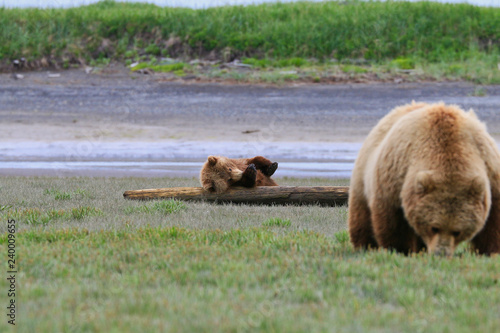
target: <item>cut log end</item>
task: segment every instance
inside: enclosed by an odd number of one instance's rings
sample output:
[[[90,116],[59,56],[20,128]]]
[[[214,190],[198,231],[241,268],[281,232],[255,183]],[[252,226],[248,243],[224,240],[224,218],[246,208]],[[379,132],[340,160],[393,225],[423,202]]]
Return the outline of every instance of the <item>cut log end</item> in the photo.
[[[122,195],[128,199],[144,200],[155,199],[175,199],[185,201],[202,201],[220,203],[225,203],[229,202],[236,203],[274,205],[301,204],[299,205],[316,204],[327,206],[334,206],[347,204],[349,186],[317,186],[313,187],[303,186],[263,186],[253,188],[235,187],[224,193],[220,194],[205,191],[200,187],[177,187],[171,188],[149,189],[127,191]]]

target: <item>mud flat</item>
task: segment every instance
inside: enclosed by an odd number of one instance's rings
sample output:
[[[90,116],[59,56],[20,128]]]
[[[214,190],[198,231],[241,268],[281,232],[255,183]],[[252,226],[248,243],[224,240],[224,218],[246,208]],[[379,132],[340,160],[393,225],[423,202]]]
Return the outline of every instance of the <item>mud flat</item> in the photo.
[[[0,160],[2,164],[0,174],[46,174],[48,170],[57,170],[62,175],[177,175],[188,176],[195,175],[207,155],[220,154],[235,157],[251,155],[265,155],[280,162],[280,176],[306,176],[343,177],[350,175],[350,167],[365,136],[381,117],[394,107],[411,101],[444,102],[458,105],[465,109],[473,108],[495,138],[500,139],[500,86],[482,86],[478,95],[478,87],[469,83],[350,84],[328,85],[259,86],[180,82],[163,82],[159,76],[131,75],[128,71],[118,70],[100,74],[87,74],[82,70],[61,71],[59,77],[43,72],[23,73],[24,79],[14,80],[10,74],[0,74]]]

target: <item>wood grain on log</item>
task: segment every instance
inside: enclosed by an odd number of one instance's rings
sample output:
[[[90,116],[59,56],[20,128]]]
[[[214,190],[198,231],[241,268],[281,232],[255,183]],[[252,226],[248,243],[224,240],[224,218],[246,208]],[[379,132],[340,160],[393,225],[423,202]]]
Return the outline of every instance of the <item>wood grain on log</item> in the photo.
[[[229,202],[237,203],[258,204],[275,204],[279,205],[294,204],[317,204],[329,206],[341,205],[347,203],[349,186],[316,186],[312,187],[304,186],[263,186],[253,188],[235,187],[224,193],[219,194],[205,191],[200,187],[177,187],[171,188],[149,189],[127,191],[122,195],[128,199],[137,199],[141,200],[154,199],[165,199],[169,198],[186,201]]]

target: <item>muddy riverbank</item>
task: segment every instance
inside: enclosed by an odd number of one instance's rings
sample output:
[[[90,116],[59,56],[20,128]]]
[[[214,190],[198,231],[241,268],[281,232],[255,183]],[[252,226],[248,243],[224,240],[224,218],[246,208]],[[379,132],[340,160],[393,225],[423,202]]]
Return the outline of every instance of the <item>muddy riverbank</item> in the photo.
[[[0,161],[7,162],[37,161],[66,162],[131,161],[130,152],[141,152],[133,161],[144,163],[157,161],[162,163],[202,161],[204,155],[221,154],[232,156],[261,154],[290,162],[316,162],[335,163],[344,143],[358,145],[381,117],[394,107],[411,101],[444,102],[458,105],[465,109],[473,108],[481,119],[486,122],[490,133],[498,140],[500,136],[500,86],[478,87],[469,83],[340,84],[332,85],[258,86],[181,82],[164,82],[158,76],[134,75],[126,71],[113,71],[90,75],[82,69],[58,72],[55,76],[45,72],[24,73],[23,79],[14,80],[9,74],[0,74],[0,128],[2,147]],[[54,148],[60,146],[68,152],[80,151],[80,158],[61,152],[56,159],[51,155]],[[154,156],[158,151],[169,152],[182,151],[182,158],[167,154],[158,158]],[[16,174],[16,168],[0,168],[0,174]],[[30,149],[36,152],[36,158],[28,158]],[[132,168],[126,175],[133,175],[137,168]],[[162,165],[157,169],[160,176],[162,168],[169,165]],[[29,173],[37,174],[35,167]]]

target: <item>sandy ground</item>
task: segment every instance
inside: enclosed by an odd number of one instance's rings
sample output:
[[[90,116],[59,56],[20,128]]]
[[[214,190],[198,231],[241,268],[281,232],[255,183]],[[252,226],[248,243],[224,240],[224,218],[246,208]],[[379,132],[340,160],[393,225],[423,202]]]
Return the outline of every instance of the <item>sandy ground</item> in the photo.
[[[431,102],[441,101],[475,109],[481,119],[486,122],[491,133],[498,138],[500,134],[500,86],[481,87],[487,96],[474,96],[475,86],[469,83],[354,84],[324,85],[295,85],[283,87],[214,84],[185,81],[175,82],[163,82],[161,75],[132,74],[122,68],[112,68],[98,74],[86,74],[83,68],[59,72],[60,77],[51,77],[47,71],[23,73],[24,78],[16,80],[9,74],[0,74],[0,135],[2,141],[57,141],[97,139],[107,141],[153,141],[172,140],[207,141],[312,142],[360,142],[377,121],[392,108],[413,100]]]

